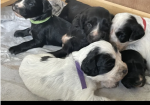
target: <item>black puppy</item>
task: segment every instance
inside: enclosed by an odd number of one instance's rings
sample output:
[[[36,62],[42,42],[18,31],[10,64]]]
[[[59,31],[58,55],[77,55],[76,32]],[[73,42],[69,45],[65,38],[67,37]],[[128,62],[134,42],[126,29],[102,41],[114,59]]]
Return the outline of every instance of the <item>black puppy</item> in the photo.
[[[61,50],[54,52],[50,52],[56,57],[65,57],[65,56],[73,51],[76,51],[83,47],[84,47],[89,44],[102,39],[108,41],[109,41],[110,28],[111,24],[111,14],[105,9],[101,7],[90,7],[84,10],[75,17],[72,23],[72,29],[70,30],[70,34],[70,35],[67,34],[66,36],[70,37],[71,36],[78,37],[78,39],[80,39],[79,36],[79,35],[83,34],[84,34],[84,42],[86,39],[86,44],[84,44],[81,42],[80,42],[81,40],[78,40],[77,42],[78,44],[72,39],[74,38],[68,38],[69,41],[64,46],[63,52],[61,48]],[[69,50],[64,47],[69,46],[71,47],[68,49],[72,49],[73,50]],[[73,49],[75,48],[71,48],[73,44],[74,47],[76,47],[76,50]],[[79,44],[79,43],[83,45],[81,46],[77,45]],[[71,32],[72,30],[76,32]],[[82,33],[80,33],[81,29],[82,31]],[[69,43],[72,43],[70,46]],[[78,32],[76,31],[80,31]],[[78,35],[77,34],[75,34],[78,33]]]
[[[63,9],[59,16],[60,17],[72,23],[72,22],[76,15],[83,11],[84,10],[90,7],[92,7],[88,5],[83,3],[76,0],[67,0],[64,2],[68,3]]]
[[[136,51],[132,50],[125,50],[121,52],[122,56],[123,63],[124,61],[127,64],[128,68],[128,74],[123,78],[121,82],[122,82],[122,83],[126,88],[130,88],[141,87],[145,85],[146,81],[145,77],[146,65],[146,61],[141,55],[141,54]]]
[[[32,33],[33,39],[27,42],[22,43],[16,46],[11,47],[9,50],[12,54],[17,54],[28,50],[32,48],[41,47],[42,47],[45,45],[49,45],[62,46],[62,42],[61,39],[64,34],[66,34],[69,29],[71,25],[70,23],[58,17],[52,15],[52,7],[48,0],[19,0],[13,4],[13,11],[25,18],[30,18],[31,20],[32,25],[31,28],[30,28],[23,30],[16,31],[14,35],[16,37],[24,37],[30,35],[29,31],[30,32]]]

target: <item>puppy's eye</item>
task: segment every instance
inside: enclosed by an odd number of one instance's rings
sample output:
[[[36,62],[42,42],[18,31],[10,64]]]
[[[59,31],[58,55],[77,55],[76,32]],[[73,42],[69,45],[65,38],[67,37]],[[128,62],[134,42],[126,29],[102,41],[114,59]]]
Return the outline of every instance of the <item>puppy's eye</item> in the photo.
[[[35,3],[30,3],[29,6],[33,6],[34,4]]]
[[[92,24],[91,23],[87,23],[87,27],[91,28],[92,26]]]

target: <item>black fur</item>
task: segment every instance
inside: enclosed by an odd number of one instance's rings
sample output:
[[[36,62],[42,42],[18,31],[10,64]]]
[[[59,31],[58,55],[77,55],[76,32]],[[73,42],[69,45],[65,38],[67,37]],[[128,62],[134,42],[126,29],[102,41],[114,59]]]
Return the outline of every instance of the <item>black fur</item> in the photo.
[[[144,86],[146,81],[145,77],[145,73],[147,66],[146,68],[146,63],[145,59],[141,56],[141,54],[136,51],[132,50],[126,50],[121,52],[122,56],[123,63],[124,61],[127,64],[128,68],[128,74],[123,78],[121,82],[122,82],[123,85],[127,88],[131,88],[140,87]],[[141,76],[141,81],[140,79]]]
[[[140,39],[145,35],[145,31],[144,30],[140,24],[138,24],[137,19],[136,21],[135,17],[131,16],[130,18],[124,26],[123,28],[122,26],[121,30],[120,28],[118,32],[116,32],[116,35],[118,39],[121,43],[124,43],[130,41],[134,41]]]
[[[72,23],[73,26],[78,27],[79,27],[85,31],[83,32],[87,35],[87,39],[89,43],[91,43],[97,41],[101,39],[108,41],[109,41],[109,37],[111,24],[111,15],[108,10],[105,9],[101,7],[91,7],[83,11],[75,17]],[[92,33],[92,32],[99,23],[99,28],[97,34],[98,35],[94,35],[94,33]]]
[[[74,27],[72,26],[69,31],[68,31],[66,35],[71,37],[73,37],[66,42],[62,44],[64,44],[63,48],[62,46],[62,49],[59,50],[54,52],[49,52],[52,54],[56,57],[60,58],[64,57],[74,51],[77,51],[86,46],[89,44],[86,38],[86,36],[82,29],[78,27]]]
[[[100,49],[96,48],[92,51],[91,51],[83,61],[81,67],[81,68],[85,74],[87,74],[89,76],[95,76],[100,74],[104,74],[108,72],[113,69],[113,68],[115,65],[115,59],[114,59],[108,54],[99,54],[99,50]]]
[[[52,17],[47,21],[43,23],[39,24],[32,24],[31,28],[29,30],[29,28],[25,30],[21,31],[21,30],[16,32],[14,35],[14,36],[19,37],[24,37],[30,35],[28,32],[30,31],[32,33],[33,39],[27,42],[22,43],[16,46],[14,46],[9,49],[10,53],[15,54],[17,54],[28,50],[32,48],[41,47],[42,47],[45,45],[49,45],[62,46],[62,42],[61,39],[64,34],[66,34],[69,29],[71,25],[70,23],[58,17],[54,16],[52,16],[52,7],[48,0],[25,0],[25,7],[21,8],[17,7],[18,6],[14,5],[22,0],[19,0],[13,4],[13,10],[25,18],[32,18],[37,21],[38,20],[43,20],[50,16]]]
[[[82,11],[83,11],[88,8],[90,7],[92,7],[88,5],[75,0],[66,0],[66,3],[68,3],[63,9],[60,15],[58,16],[60,17],[72,23],[72,22],[76,15],[80,13]]]
[[[41,56],[41,61],[46,61],[50,58],[52,57],[48,56],[43,56],[42,58]]]

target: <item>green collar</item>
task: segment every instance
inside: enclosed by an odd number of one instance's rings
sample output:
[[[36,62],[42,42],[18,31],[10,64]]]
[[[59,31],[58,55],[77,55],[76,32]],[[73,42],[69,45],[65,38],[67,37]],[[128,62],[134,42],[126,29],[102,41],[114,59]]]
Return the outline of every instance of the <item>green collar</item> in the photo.
[[[39,24],[43,23],[47,21],[52,17],[50,16],[51,17],[47,17],[47,18],[43,20],[35,21],[31,19],[30,20],[31,23],[34,24]]]

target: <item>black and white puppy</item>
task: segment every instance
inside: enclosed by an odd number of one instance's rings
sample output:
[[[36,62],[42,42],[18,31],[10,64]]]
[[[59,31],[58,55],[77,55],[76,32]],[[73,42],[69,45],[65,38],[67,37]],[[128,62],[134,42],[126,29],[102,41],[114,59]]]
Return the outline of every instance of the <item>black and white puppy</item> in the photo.
[[[120,52],[113,47],[109,42],[103,41],[97,41],[79,50],[72,53],[64,59],[58,58],[56,58],[50,54],[30,55],[24,58],[19,69],[19,73],[23,81],[28,89],[33,93],[41,97],[45,98],[49,100],[55,100],[62,99],[60,100],[79,101],[102,101],[106,100],[104,101],[112,100],[102,96],[96,96],[94,93],[97,89],[102,88],[109,88],[116,87],[119,81],[122,80],[127,73],[128,72],[127,65],[121,60],[121,56]]]
[[[146,82],[145,74],[146,68],[147,70],[146,65],[146,61],[142,56],[141,54],[134,50],[125,50],[121,52],[123,63],[124,61],[127,65],[128,69],[128,74],[123,78],[121,82],[122,82],[123,85],[127,88],[131,88],[140,87],[144,86]]]
[[[98,41],[102,39],[108,41],[109,41],[109,37],[111,24],[111,14],[105,9],[101,7],[91,7],[86,9],[77,15],[74,19],[72,23],[72,27],[69,31],[62,39],[63,40],[67,40],[62,42],[66,42],[65,43],[62,49],[58,51],[54,52],[50,52],[56,57],[64,57],[68,54],[69,54],[73,51],[77,51],[81,48],[86,46],[87,45],[96,41]],[[67,49],[66,47],[67,45]]]
[[[128,49],[132,49],[137,51],[142,55],[145,60],[146,58],[147,63],[147,67],[150,75],[150,19],[148,18],[143,18],[139,16],[129,13],[120,13],[116,15],[115,16],[112,21],[111,33],[110,37],[110,41],[114,44],[116,44],[117,48],[121,51]]]
[[[52,15],[52,7],[48,0],[19,0],[13,4],[13,8],[12,6],[14,12],[25,18],[30,18],[32,23],[31,28],[30,28],[23,30],[16,31],[14,35],[16,37],[24,37],[30,35],[34,36],[33,37],[33,39],[27,42],[22,43],[16,46],[14,46],[9,49],[10,53],[15,54],[17,54],[28,50],[32,48],[41,47],[42,47],[45,45],[49,45],[62,46],[62,42],[61,39],[64,34],[68,31],[71,25],[71,24],[63,19],[60,18]]]
[[[80,13],[82,11],[83,11],[88,8],[92,6],[90,6],[88,5],[83,3],[76,0],[67,0],[65,1],[67,4],[63,9],[59,16],[60,17],[70,22],[71,24],[76,15]]]

